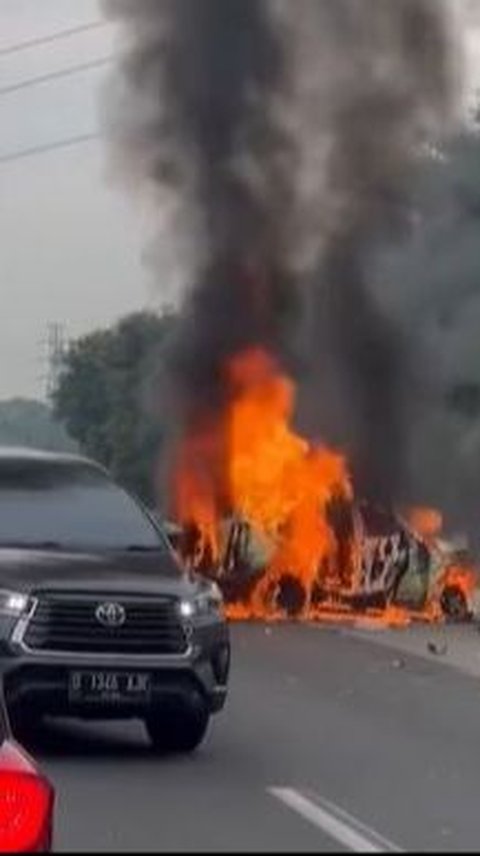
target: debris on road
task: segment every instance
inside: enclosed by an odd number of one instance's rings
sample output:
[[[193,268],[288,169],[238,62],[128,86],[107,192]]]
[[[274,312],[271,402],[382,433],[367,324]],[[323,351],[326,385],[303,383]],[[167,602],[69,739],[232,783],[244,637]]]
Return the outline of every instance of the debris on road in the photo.
[[[440,656],[444,656],[448,650],[448,646],[445,640],[442,644],[438,644],[430,639],[427,644],[427,647],[430,653]]]

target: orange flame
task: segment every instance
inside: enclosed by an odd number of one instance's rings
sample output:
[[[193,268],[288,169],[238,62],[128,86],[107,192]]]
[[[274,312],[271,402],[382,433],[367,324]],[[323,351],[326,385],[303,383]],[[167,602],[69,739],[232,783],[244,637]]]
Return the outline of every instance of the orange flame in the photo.
[[[410,526],[416,532],[423,538],[427,540],[434,538],[440,534],[443,526],[443,520],[441,512],[434,508],[423,506],[411,507],[407,512],[406,516]]]
[[[218,459],[218,430],[208,422],[188,434],[179,448],[175,463],[174,502],[176,516],[187,534],[186,543],[184,538],[180,550],[184,558],[191,561],[195,567],[208,554],[212,562],[218,561],[220,554],[218,538],[218,514],[215,493],[215,475]]]
[[[197,557],[207,553],[212,561],[220,560],[219,534],[223,510],[218,500],[220,480],[227,485],[228,506],[239,518],[247,520],[254,531],[265,537],[272,546],[272,553],[263,577],[252,596],[247,615],[273,615],[275,609],[267,603],[271,593],[283,574],[293,574],[306,593],[307,604],[321,568],[327,573],[335,567],[337,547],[335,535],[327,519],[327,509],[331,500],[338,496],[352,500],[352,490],[345,461],[342,456],[321,445],[313,446],[290,428],[295,402],[294,384],[280,369],[273,357],[260,348],[251,348],[234,357],[226,366],[226,382],[229,403],[218,424],[207,422],[187,435],[180,449],[175,468],[175,503],[177,520],[184,525],[194,522],[198,535],[195,549]],[[239,615],[244,615],[244,607],[238,606]]]
[[[447,567],[444,573],[442,581],[445,588],[449,587],[454,588],[458,588],[463,594],[467,601],[471,596],[475,590],[476,586],[476,575],[473,568],[466,566],[452,564]]]
[[[335,558],[336,540],[326,516],[327,505],[336,495],[353,496],[344,458],[322,446],[312,446],[289,427],[294,407],[294,385],[281,371],[273,359],[261,349],[251,349],[233,359],[227,369],[233,395],[228,416],[229,446],[229,482],[233,507],[258,530],[273,539],[277,547],[255,596],[256,603],[286,573],[294,573],[309,597],[321,565],[330,563]]]

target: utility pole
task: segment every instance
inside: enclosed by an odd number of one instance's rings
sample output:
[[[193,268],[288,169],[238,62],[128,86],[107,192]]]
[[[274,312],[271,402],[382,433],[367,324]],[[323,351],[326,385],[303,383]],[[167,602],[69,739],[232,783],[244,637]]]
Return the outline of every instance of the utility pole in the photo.
[[[47,366],[45,378],[45,391],[47,400],[51,400],[52,396],[56,389],[61,369],[66,346],[65,337],[65,325],[57,322],[49,322],[47,325],[47,333],[45,345],[46,349],[46,358]]]

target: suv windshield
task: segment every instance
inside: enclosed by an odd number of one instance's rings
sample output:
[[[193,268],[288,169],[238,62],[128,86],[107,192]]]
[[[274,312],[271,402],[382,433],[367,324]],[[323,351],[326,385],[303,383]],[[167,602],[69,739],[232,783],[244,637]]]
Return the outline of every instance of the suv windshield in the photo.
[[[81,462],[15,460],[0,462],[0,546],[25,546],[66,547],[70,549],[168,550],[167,542],[132,498],[97,468]]]

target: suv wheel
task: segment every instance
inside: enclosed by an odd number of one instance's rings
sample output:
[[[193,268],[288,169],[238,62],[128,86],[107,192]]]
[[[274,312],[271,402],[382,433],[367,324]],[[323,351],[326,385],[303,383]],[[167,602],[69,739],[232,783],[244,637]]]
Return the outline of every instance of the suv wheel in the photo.
[[[205,735],[209,721],[209,713],[205,707],[195,708],[190,709],[158,710],[152,713],[145,721],[146,728],[150,739],[155,750],[164,753],[173,752],[186,753],[193,752],[201,743]]]

